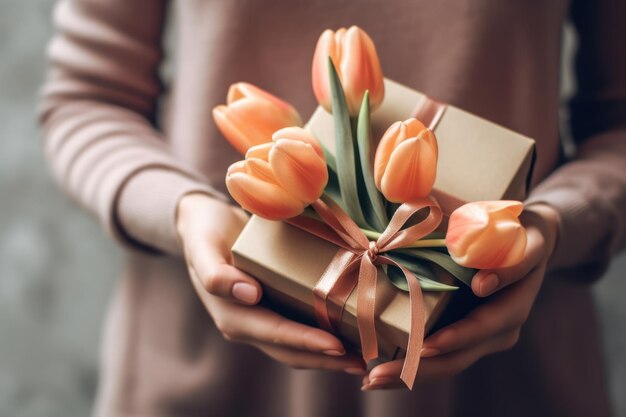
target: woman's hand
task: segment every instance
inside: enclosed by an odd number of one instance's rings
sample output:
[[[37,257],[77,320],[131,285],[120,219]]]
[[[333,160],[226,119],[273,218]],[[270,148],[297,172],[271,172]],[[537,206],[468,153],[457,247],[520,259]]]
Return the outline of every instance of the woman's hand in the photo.
[[[511,348],[517,343],[521,327],[526,321],[542,283],[549,258],[554,250],[558,226],[558,216],[552,207],[537,204],[527,207],[521,217],[522,222],[527,230],[527,245],[524,260],[515,267],[497,270],[481,270],[475,276],[472,282],[472,290],[477,296],[484,297],[491,296],[488,302],[475,309],[463,319],[434,333],[425,340],[422,351],[422,358],[416,381],[426,381],[454,375],[462,371],[484,356]],[[363,390],[369,390],[402,387],[399,377],[403,362],[399,360],[381,364],[370,371],[363,381]]]
[[[179,203],[177,217],[177,230],[183,245],[186,262],[195,289],[220,332],[227,341],[246,343],[258,348],[272,358],[295,368],[310,368],[345,371],[354,374],[364,374],[364,364],[358,356],[347,354],[341,342],[330,333],[289,320],[272,311],[256,305],[261,298],[262,290],[257,280],[232,266],[230,249],[247,220],[247,215],[240,209],[212,198],[207,195],[198,193],[184,196]]]

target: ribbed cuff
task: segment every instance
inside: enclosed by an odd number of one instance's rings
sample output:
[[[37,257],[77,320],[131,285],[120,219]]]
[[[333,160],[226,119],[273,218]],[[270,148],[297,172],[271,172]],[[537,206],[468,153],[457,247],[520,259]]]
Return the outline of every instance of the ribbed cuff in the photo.
[[[136,248],[145,249],[151,249],[175,255],[182,255],[182,249],[176,231],[175,219],[178,202],[186,194],[200,192],[227,202],[227,197],[208,185],[181,172],[165,168],[149,168],[138,172],[129,179],[122,188],[115,206],[115,215],[117,226],[117,237]]]

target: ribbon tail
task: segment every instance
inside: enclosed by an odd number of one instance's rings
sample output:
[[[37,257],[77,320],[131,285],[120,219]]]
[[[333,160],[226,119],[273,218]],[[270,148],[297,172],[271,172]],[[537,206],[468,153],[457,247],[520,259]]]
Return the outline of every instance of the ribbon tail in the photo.
[[[321,327],[326,330],[333,332],[337,330],[337,326],[341,319],[341,315],[346,301],[352,291],[356,285],[356,280],[349,282],[342,282],[342,278],[354,262],[356,255],[349,251],[340,248],[333,258],[317,283],[313,290],[314,298],[314,309],[316,318]],[[340,308],[332,310],[329,309],[329,298],[333,300]]]
[[[419,365],[425,330],[426,314],[422,291],[418,281],[413,274],[400,264],[396,264],[403,272],[407,280],[409,290],[410,302],[410,330],[407,351],[400,378],[411,391],[414,383]]]
[[[360,337],[363,356],[365,361],[369,361],[378,358],[378,346],[375,325],[375,307],[377,275],[377,269],[369,257],[366,255],[361,257],[361,261],[357,291],[357,321]]]

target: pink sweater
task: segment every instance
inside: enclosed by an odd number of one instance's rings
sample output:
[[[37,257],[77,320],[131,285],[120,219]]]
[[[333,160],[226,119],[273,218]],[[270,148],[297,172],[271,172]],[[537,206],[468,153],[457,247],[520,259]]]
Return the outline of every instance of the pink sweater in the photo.
[[[542,201],[555,207],[560,215],[560,238],[551,265],[554,276],[581,280],[599,277],[613,255],[626,245],[626,51],[621,43],[625,37],[626,2],[567,0],[511,2],[452,0],[448,2],[396,0],[351,2],[324,0],[292,1],[177,0],[169,9],[163,0],[62,0],[54,12],[59,32],[48,47],[52,70],[44,90],[41,108],[45,152],[56,180],[69,196],[99,219],[107,233],[130,248],[145,250],[131,252],[126,280],[121,296],[125,320],[138,316],[137,302],[126,299],[134,284],[137,297],[157,296],[140,290],[141,285],[154,285],[170,311],[182,310],[181,298],[193,303],[174,227],[175,203],[185,194],[197,190],[223,198],[225,168],[239,157],[219,135],[211,118],[211,107],[223,102],[229,83],[245,80],[266,88],[296,105],[306,117],[316,105],[310,87],[310,64],[315,41],[324,28],[358,24],[368,31],[378,46],[385,76],[537,139],[537,162],[530,201]],[[570,13],[580,39],[576,68],[579,89],[570,104],[573,137],[579,146],[576,155],[568,161],[561,159],[558,124],[561,28]],[[163,58],[162,37],[166,16],[173,11],[179,31],[173,52],[177,70],[165,89],[158,74]],[[193,312],[177,313],[178,326],[202,320],[195,306]],[[170,361],[189,347],[204,343],[193,338],[168,352]],[[131,393],[116,394],[150,415],[149,400],[130,400]],[[180,275],[176,284],[158,284],[166,271]],[[580,305],[590,305],[587,289],[576,296]],[[133,361],[121,353],[109,361]],[[567,298],[568,290],[544,291]],[[185,297],[166,297],[164,288]],[[601,381],[599,371],[585,378]],[[157,251],[167,257],[145,255]],[[164,262],[173,269],[157,267]]]

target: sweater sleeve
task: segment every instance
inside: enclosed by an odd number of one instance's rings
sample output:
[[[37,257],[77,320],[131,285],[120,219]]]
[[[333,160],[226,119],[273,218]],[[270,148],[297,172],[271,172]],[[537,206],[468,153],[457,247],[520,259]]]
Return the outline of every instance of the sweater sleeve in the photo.
[[[225,198],[206,184],[202,175],[182,163],[173,156],[161,134],[155,127],[155,116],[162,87],[158,72],[162,57],[161,36],[166,10],[166,1],[159,0],[61,0],[55,10],[56,35],[49,44],[48,53],[52,69],[43,91],[39,115],[44,137],[44,150],[55,179],[67,194],[100,220],[107,233],[119,241],[132,247],[178,254],[181,250],[175,232],[174,221],[177,202],[185,193],[202,192],[221,198]]]
[[[620,40],[626,39],[626,2],[607,0],[576,0],[572,7],[572,19],[578,34],[578,48],[576,60],[577,91],[570,104],[570,113],[572,133],[577,145],[577,154],[539,185],[531,194],[528,202],[544,202],[556,208],[560,216],[560,233],[558,243],[551,264],[551,269],[575,269],[576,275],[592,279],[597,277],[606,269],[612,256],[624,248],[626,244],[626,50]]]

